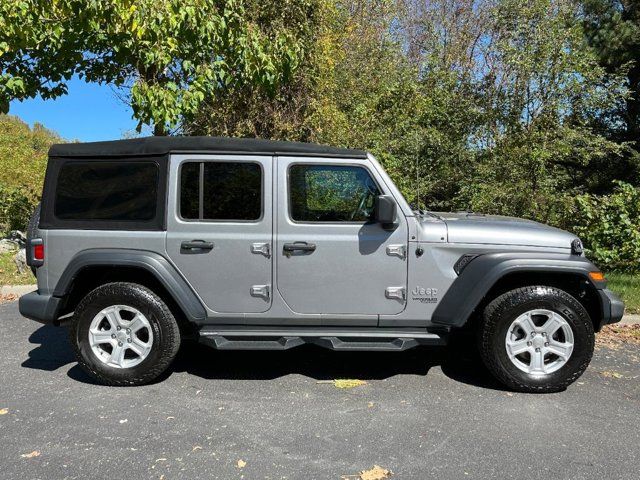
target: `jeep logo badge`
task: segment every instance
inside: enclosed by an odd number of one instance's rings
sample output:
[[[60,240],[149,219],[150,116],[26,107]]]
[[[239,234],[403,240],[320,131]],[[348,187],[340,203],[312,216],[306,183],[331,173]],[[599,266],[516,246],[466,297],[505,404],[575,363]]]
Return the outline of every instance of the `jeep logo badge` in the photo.
[[[411,292],[411,298],[422,303],[437,303],[438,299],[437,296],[438,292],[438,288],[424,288],[417,285]]]

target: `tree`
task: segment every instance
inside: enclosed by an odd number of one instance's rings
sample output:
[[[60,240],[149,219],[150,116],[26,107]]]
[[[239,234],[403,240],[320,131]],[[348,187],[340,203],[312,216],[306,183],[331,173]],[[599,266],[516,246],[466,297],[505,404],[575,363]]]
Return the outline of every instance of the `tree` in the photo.
[[[262,24],[249,18],[243,0],[216,1],[212,0],[5,0],[0,5],[0,108],[6,112],[11,99],[21,100],[39,95],[46,99],[55,98],[68,92],[66,82],[75,74],[90,82],[109,83],[122,90],[133,109],[133,115],[139,121],[138,130],[145,124],[153,125],[155,134],[164,134],[195,114],[205,97],[244,85],[252,85],[269,95],[290,78],[298,66],[301,54],[297,39],[296,25],[289,29],[271,29],[268,22]]]
[[[598,56],[599,64],[611,75],[624,75],[630,93],[623,101],[613,105],[599,116],[593,124],[608,138],[627,146],[624,156],[617,161],[605,160],[599,168],[601,179],[593,190],[600,191],[610,190],[611,179],[624,179],[638,186],[640,182],[640,6],[638,0],[583,0],[585,30],[589,44],[593,47]]]

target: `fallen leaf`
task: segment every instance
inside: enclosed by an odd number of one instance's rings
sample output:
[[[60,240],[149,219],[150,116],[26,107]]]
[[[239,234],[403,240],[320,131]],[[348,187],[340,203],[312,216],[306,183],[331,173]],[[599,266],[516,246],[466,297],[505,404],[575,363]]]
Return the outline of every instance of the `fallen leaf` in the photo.
[[[613,371],[603,371],[602,370],[601,375],[608,378],[613,378],[618,379],[623,377],[623,375],[617,372]]]
[[[8,414],[8,410],[7,408],[3,408],[1,409],[0,410],[0,415],[4,415]]]
[[[162,462],[168,460],[165,458],[159,458],[155,460],[155,463]]]
[[[240,459],[239,459],[236,464],[237,468],[241,469],[245,467],[247,464],[244,460]]]
[[[393,473],[389,470],[383,468],[375,464],[372,469],[368,470],[364,470],[360,472],[358,478],[361,480],[383,480],[389,478]]]
[[[21,454],[21,457],[24,458],[31,458],[38,457],[42,454],[38,451],[35,451],[35,450],[30,453],[25,454]]]
[[[332,382],[336,388],[343,389],[348,389],[368,384],[366,381],[354,379],[337,379]]]
[[[197,445],[192,448],[192,452],[194,452],[198,450],[202,450],[202,447]]]
[[[368,401],[368,408],[373,408],[374,406],[374,402],[370,401],[369,403]]]
[[[123,424],[128,422],[128,419],[122,419],[118,421],[120,422],[118,423]]]
[[[596,347],[605,347],[614,350],[618,349],[625,344],[631,344],[640,345],[640,324],[622,325],[614,324],[616,325],[606,325],[596,336]]]

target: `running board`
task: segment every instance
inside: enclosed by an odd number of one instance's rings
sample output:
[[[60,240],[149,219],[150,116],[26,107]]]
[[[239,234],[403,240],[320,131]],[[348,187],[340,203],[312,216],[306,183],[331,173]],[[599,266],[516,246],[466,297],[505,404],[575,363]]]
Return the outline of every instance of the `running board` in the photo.
[[[312,344],[337,351],[403,351],[421,345],[446,345],[446,338],[442,335],[428,332],[424,330],[404,331],[367,330],[349,329],[341,330],[316,328],[307,330],[297,329],[272,329],[268,328],[248,329],[205,327],[200,332],[199,342],[220,350],[286,350],[306,344]]]

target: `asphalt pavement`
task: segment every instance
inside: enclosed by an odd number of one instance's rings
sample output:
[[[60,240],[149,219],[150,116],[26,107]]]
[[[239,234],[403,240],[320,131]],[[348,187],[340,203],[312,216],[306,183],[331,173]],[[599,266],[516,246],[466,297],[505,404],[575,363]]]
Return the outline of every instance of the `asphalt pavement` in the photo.
[[[637,479],[640,468],[640,346],[622,345],[616,350],[600,347],[584,376],[565,392],[543,396],[506,392],[485,372],[476,355],[462,344],[453,348],[416,349],[401,353],[335,352],[309,346],[284,352],[221,352],[191,343],[184,345],[172,370],[161,381],[145,387],[113,388],[96,385],[75,363],[65,329],[47,326],[20,317],[16,302],[0,305],[0,479],[211,479],[356,479],[358,472],[378,466],[393,472],[392,479],[456,478]],[[338,389],[330,379],[360,379],[367,383],[350,389]]]

